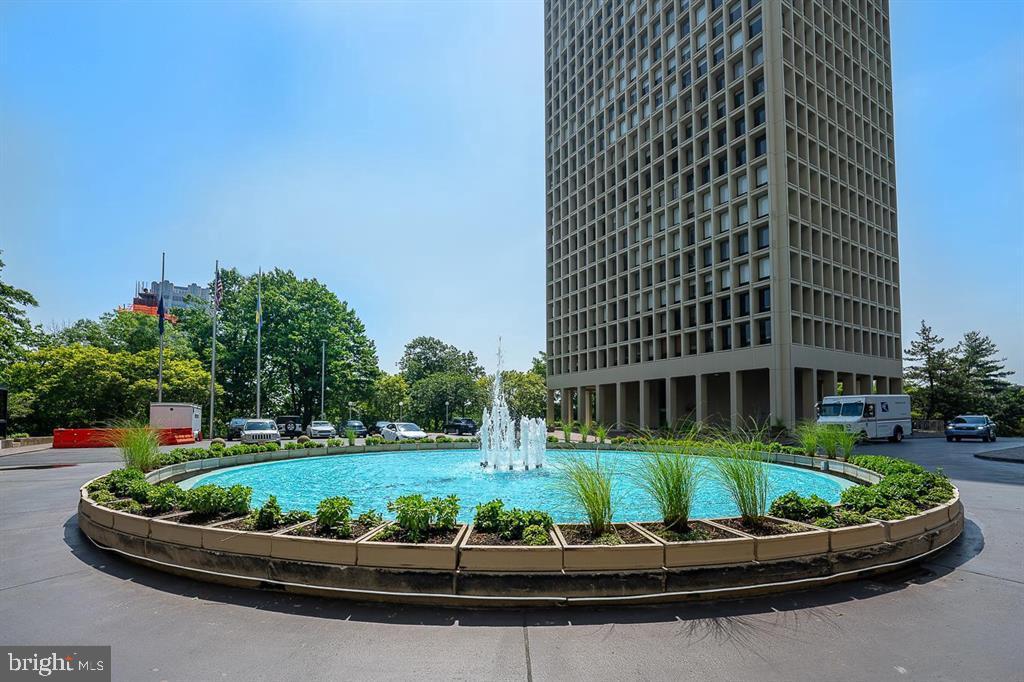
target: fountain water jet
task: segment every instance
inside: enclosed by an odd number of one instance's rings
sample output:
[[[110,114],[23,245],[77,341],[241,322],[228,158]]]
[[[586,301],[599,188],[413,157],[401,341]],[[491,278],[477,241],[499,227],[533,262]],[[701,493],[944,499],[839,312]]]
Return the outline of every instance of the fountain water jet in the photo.
[[[490,410],[484,409],[479,432],[481,447],[481,466],[498,471],[537,468],[542,467],[544,463],[547,438],[546,422],[543,418],[520,417],[517,424],[511,416],[502,388],[503,356],[499,339],[496,373],[492,389]]]

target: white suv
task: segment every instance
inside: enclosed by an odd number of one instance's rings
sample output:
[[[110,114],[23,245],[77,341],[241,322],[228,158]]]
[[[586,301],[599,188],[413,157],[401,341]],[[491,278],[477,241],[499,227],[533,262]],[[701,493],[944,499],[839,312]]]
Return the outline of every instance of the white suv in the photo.
[[[270,442],[281,443],[281,437],[277,425],[273,420],[265,419],[251,419],[246,421],[241,433],[240,440],[243,444]]]

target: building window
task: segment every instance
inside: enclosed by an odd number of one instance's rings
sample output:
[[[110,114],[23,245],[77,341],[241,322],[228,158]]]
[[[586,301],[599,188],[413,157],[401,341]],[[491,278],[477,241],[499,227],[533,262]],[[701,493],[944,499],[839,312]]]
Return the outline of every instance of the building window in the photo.
[[[749,322],[743,322],[738,326],[739,334],[739,347],[744,348],[751,346],[751,328]]]
[[[743,225],[749,223],[749,210],[748,206],[744,203],[737,206],[737,225]]]
[[[738,285],[744,285],[749,284],[750,280],[750,268],[749,263],[741,263],[738,268]]]
[[[772,339],[771,322],[770,318],[767,318],[758,320],[759,340],[759,344],[770,344]]]
[[[739,19],[742,15],[742,6],[740,2],[735,2],[729,9],[729,24],[733,23]]]
[[[731,319],[731,300],[728,296],[724,298],[720,299],[720,320],[726,320]]]
[[[755,172],[756,186],[760,187],[766,185],[768,182],[768,169],[766,165],[763,165],[756,168]]]
[[[748,190],[749,182],[748,178],[746,174],[739,176],[736,180],[736,192],[737,196],[740,196],[746,194]]]
[[[731,286],[731,272],[728,268],[720,271],[719,270],[720,290],[728,290]]]
[[[749,251],[749,238],[748,233],[744,232],[736,236],[737,254],[739,256],[746,255]]]
[[[768,224],[757,228],[756,233],[756,243],[758,249],[767,248],[769,245],[769,228]]]
[[[753,94],[756,96],[764,92],[765,90],[765,82],[763,77],[759,77],[754,80],[752,87]]]
[[[729,260],[730,256],[730,244],[728,240],[724,240],[719,243],[719,261],[721,262]]]
[[[714,334],[713,330],[704,330],[704,352],[714,352]]]
[[[724,327],[720,329],[720,350],[729,350],[732,348],[731,331],[731,327]]]
[[[759,46],[753,50],[751,54],[752,60],[752,64],[755,66],[763,64],[764,60],[763,46]]]
[[[768,279],[771,275],[771,268],[770,259],[766,256],[757,260],[758,276],[760,280]]]
[[[713,256],[712,249],[709,245],[702,248],[702,267],[710,267],[713,263]]]
[[[766,119],[765,109],[764,105],[756,107],[753,113],[754,123],[754,127],[765,123]]]
[[[771,292],[770,287],[764,287],[757,290],[758,306],[758,312],[769,312],[771,309]]]
[[[739,137],[746,133],[746,123],[744,118],[740,117],[734,121],[734,137]]]
[[[759,157],[765,155],[767,150],[766,136],[762,135],[754,140],[754,156]]]
[[[741,316],[746,316],[750,314],[750,296],[749,292],[744,292],[739,295],[738,302],[738,314]]]
[[[759,35],[762,31],[762,18],[760,14],[750,21],[749,28],[749,37],[753,38]]]
[[[756,203],[756,213],[757,217],[764,217],[769,215],[769,200],[768,195],[763,195],[758,197]]]
[[[707,301],[702,304],[703,323],[714,323],[714,313],[713,302]]]
[[[741,30],[737,30],[730,35],[730,50],[734,51],[741,48],[744,42],[743,33]]]

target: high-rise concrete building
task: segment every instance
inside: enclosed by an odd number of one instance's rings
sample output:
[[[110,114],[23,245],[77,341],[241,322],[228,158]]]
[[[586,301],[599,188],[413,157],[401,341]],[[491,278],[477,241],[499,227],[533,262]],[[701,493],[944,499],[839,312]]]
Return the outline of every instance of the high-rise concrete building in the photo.
[[[885,0],[547,0],[545,6],[547,330],[549,417],[656,427],[690,417],[726,422],[794,420],[814,417],[814,403],[827,394],[902,391],[900,301],[888,6]]]

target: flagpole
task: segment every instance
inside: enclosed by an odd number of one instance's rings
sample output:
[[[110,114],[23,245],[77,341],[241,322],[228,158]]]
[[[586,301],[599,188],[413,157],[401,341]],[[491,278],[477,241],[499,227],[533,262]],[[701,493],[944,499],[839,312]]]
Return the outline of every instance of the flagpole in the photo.
[[[261,284],[262,272],[260,267],[258,274],[257,316],[257,357],[256,380],[256,417],[261,419],[261,333],[262,321],[261,298]]]
[[[212,338],[211,345],[211,371],[210,396],[209,436],[211,439],[215,436],[214,431],[215,384],[216,362],[216,346],[217,324],[220,294],[219,260],[215,262],[215,276],[213,296]]]
[[[162,252],[161,263],[160,297],[159,302],[160,311],[158,314],[159,318],[158,322],[159,326],[159,350],[158,373],[158,402],[162,402],[162,381],[164,353],[164,342],[163,329],[164,325],[163,314],[163,295],[165,275],[165,252]]]

